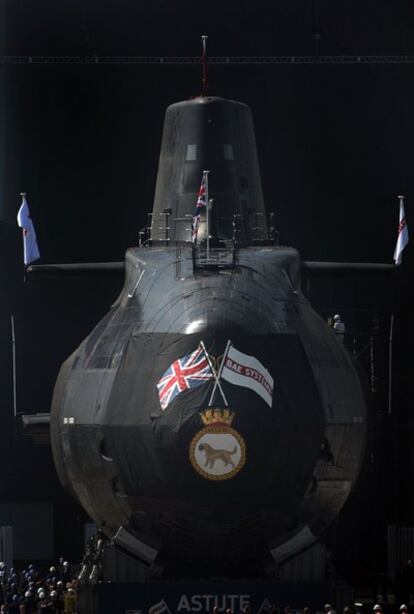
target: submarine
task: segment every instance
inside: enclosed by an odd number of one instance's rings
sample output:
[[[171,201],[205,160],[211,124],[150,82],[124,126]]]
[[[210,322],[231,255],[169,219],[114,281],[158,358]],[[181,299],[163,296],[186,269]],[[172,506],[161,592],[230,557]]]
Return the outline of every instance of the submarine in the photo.
[[[248,106],[232,100],[205,95],[169,106],[165,117],[153,210],[140,246],[128,248],[124,262],[69,265],[31,265],[28,274],[124,274],[123,290],[109,312],[61,367],[53,395],[50,426],[53,455],[60,481],[109,539],[150,571],[165,577],[250,577],[264,574],[281,560],[314,544],[336,517],[353,489],[363,462],[367,430],[367,403],[359,368],[341,340],[312,307],[301,291],[301,275],[355,269],[359,265],[302,262],[297,249],[280,245],[264,204],[252,116]]]

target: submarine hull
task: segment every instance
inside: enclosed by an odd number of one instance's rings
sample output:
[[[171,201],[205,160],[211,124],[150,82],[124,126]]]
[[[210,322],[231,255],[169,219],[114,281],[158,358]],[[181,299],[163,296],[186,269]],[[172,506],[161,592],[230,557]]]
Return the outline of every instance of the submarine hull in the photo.
[[[149,566],[159,564],[167,575],[258,575],[270,564],[308,546],[324,531],[343,505],[358,474],[364,450],[365,430],[365,403],[359,376],[347,351],[299,291],[299,257],[295,249],[275,247],[245,247],[236,251],[212,249],[209,260],[194,257],[194,248],[185,246],[136,248],[127,251],[125,285],[117,303],[61,368],[54,394],[51,420],[53,453],[60,479],[105,533]],[[205,380],[185,379],[185,372],[197,351],[204,362]],[[241,355],[250,366],[250,379],[240,372]],[[165,379],[176,389],[163,396]],[[265,390],[259,386],[262,375],[270,379]]]

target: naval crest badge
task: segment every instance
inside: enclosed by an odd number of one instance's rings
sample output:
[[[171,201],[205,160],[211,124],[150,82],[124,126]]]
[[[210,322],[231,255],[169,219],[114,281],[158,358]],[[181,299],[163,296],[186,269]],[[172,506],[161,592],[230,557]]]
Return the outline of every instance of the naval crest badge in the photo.
[[[194,436],[190,445],[189,455],[193,468],[203,477],[210,480],[224,480],[232,478],[242,469],[246,461],[246,445],[240,434],[231,427],[232,422],[235,414],[228,409],[209,408],[199,414],[205,427]]]

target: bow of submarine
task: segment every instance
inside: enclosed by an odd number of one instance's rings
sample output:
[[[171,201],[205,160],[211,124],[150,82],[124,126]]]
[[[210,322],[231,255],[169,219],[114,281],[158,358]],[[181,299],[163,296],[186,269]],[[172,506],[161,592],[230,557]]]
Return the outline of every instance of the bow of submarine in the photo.
[[[226,258],[225,250],[214,250],[210,259],[218,265],[206,267],[194,262],[191,246],[176,248],[129,249],[127,255],[125,288],[111,311],[63,366],[55,390],[52,412],[52,446],[60,480],[72,490],[88,513],[109,536],[116,536],[121,528],[146,548],[148,565],[156,559],[168,570],[179,568],[189,573],[191,566],[201,575],[213,572],[228,575],[259,572],[281,545],[305,529],[316,537],[336,514],[347,495],[360,465],[364,426],[354,418],[365,413],[359,379],[345,350],[299,292],[299,256],[293,248],[255,247],[239,249],[236,262]],[[219,388],[212,377],[200,385],[185,387],[162,409],[157,384],[173,363],[195,351],[202,341],[217,374],[229,341],[238,351],[259,361],[274,378],[271,404],[251,389],[221,379]],[[221,477],[204,468],[204,457],[194,459],[194,441],[198,443],[206,427],[202,416],[206,409],[230,410],[232,421],[223,427],[239,438],[241,455],[236,468]],[[355,455],[348,454],[346,465],[327,488],[319,464],[321,444],[328,434],[337,455],[352,439]],[[335,378],[338,373],[346,373],[347,400],[342,397]]]

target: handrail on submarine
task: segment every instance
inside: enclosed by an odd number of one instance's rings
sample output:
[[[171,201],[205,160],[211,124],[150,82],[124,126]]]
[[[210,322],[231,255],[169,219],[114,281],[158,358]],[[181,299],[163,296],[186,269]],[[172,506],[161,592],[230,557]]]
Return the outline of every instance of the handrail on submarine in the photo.
[[[125,261],[115,262],[74,263],[33,264],[27,267],[26,274],[29,279],[73,278],[77,279],[86,278],[106,278],[119,279],[123,277],[125,272]],[[343,262],[305,261],[301,261],[301,272],[303,277],[330,277],[353,276],[389,276],[394,274],[398,271],[399,267],[393,264],[383,263]],[[227,247],[233,254],[237,252],[237,248]],[[221,247],[221,252],[226,247]],[[173,242],[178,244],[183,242]]]
[[[205,250],[205,245],[198,245],[193,241],[192,232],[192,215],[187,215],[183,218],[174,218],[174,222],[185,222],[190,225],[184,228],[184,233],[188,232],[190,237],[186,240],[172,240],[170,236],[171,224],[170,226],[171,208],[163,210],[160,214],[164,219],[164,226],[159,226],[158,230],[164,232],[164,237],[157,239],[153,239],[153,230],[155,221],[152,213],[148,213],[147,220],[147,226],[141,229],[138,234],[138,247],[143,249],[158,245],[168,246],[182,244],[191,245],[193,249],[194,268],[226,268],[235,266],[238,249],[247,246],[279,246],[279,234],[274,224],[275,214],[271,211],[268,216],[269,225],[267,232],[265,226],[260,225],[259,214],[255,214],[254,224],[252,228],[253,235],[250,241],[240,241],[239,236],[241,232],[240,223],[243,217],[237,213],[228,219],[232,228],[232,237],[225,241],[209,236],[214,251]],[[30,264],[26,270],[26,274],[29,279],[56,278],[70,278],[74,279],[91,278],[104,278],[121,279],[125,273],[125,261],[114,262]],[[388,276],[395,273],[399,268],[395,264],[383,263],[311,261],[303,260],[300,264],[302,276],[306,278],[316,277],[375,276]],[[223,252],[231,253],[231,262],[222,258]],[[263,231],[268,236],[263,239]]]
[[[373,276],[386,276],[395,273],[398,268],[395,264],[381,263],[349,262],[305,261],[301,261],[301,272],[304,277],[329,277],[370,275]]]

